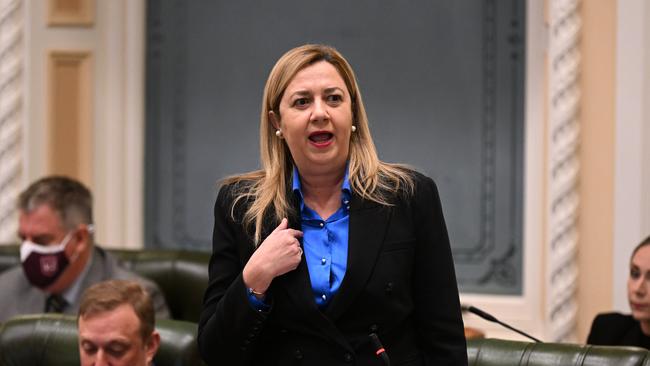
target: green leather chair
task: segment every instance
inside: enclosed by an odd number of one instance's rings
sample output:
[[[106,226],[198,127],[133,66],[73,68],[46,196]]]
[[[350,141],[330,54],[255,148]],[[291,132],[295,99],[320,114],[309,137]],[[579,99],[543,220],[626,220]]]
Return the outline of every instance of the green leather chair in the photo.
[[[197,323],[201,312],[203,296],[208,283],[208,265],[210,257],[210,253],[192,251],[176,250],[108,250],[113,254],[118,257],[123,265],[134,272],[157,283],[164,295],[173,319],[189,321]]]
[[[173,319],[194,322],[198,322],[202,305],[203,296],[208,283],[208,265],[210,254],[205,252],[178,250],[107,250],[119,259],[124,266],[132,271],[157,283],[164,295]],[[20,263],[19,258],[19,245],[0,246],[0,272]]]
[[[613,347],[550,343],[534,343],[493,339],[468,340],[468,352],[469,366],[634,366],[650,366],[650,352],[644,349],[629,347]],[[0,366],[64,366],[79,365],[77,329],[75,317],[51,314],[16,317],[0,325]],[[161,346],[154,359],[156,366],[185,366],[204,365],[198,354],[196,343],[196,324],[187,322],[171,320],[159,320],[156,327],[161,335]]]
[[[0,366],[79,366],[79,361],[77,326],[75,317],[56,314],[45,314],[16,317],[0,325]],[[156,326],[161,336],[161,345],[154,359],[155,366],[201,366],[205,364],[199,358],[196,342],[196,324],[188,322],[172,320],[158,320]]]
[[[553,365],[568,366],[650,366],[650,352],[644,349],[632,347],[620,347],[598,346],[557,343],[534,343],[493,339],[473,339],[468,341],[468,352],[469,366],[549,366]]]

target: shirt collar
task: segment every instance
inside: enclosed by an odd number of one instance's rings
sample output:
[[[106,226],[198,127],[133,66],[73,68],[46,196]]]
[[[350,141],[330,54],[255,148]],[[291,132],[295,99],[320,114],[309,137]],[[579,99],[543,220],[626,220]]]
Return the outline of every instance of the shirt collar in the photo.
[[[74,304],[80,296],[81,288],[82,283],[88,272],[91,266],[93,259],[92,252],[83,270],[76,279],[66,290],[61,293],[62,297],[70,304]]]

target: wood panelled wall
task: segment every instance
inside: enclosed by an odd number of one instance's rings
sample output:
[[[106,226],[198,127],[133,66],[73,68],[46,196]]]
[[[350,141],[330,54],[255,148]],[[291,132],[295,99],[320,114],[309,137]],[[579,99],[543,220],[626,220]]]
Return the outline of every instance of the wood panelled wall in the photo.
[[[92,55],[90,51],[51,51],[49,55],[49,65],[48,69],[50,86],[48,92],[49,108],[48,112],[49,160],[49,169],[52,174],[60,174],[74,177],[88,184],[92,181],[92,95],[91,91],[93,82],[91,69]]]

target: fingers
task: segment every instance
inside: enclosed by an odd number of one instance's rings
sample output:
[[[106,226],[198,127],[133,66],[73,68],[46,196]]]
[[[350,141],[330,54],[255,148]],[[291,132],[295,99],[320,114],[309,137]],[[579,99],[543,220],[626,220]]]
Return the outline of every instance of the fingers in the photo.
[[[303,236],[303,232],[298,230],[292,229],[287,229],[287,232],[292,236],[296,238],[301,238]]]
[[[296,238],[299,238],[303,236],[303,235],[302,231],[297,230],[289,228],[288,225],[288,220],[287,218],[283,218],[279,225],[274,229],[272,233],[276,233],[285,230],[292,236]]]
[[[287,218],[283,218],[281,222],[273,231],[273,233],[283,230],[287,229],[288,227],[288,222]]]

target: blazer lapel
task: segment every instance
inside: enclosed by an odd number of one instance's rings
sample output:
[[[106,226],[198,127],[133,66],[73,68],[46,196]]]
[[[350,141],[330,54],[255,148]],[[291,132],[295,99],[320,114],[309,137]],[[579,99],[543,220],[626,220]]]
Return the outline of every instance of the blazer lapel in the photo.
[[[281,276],[284,287],[287,291],[290,298],[296,303],[312,312],[318,312],[318,309],[314,299],[307,264],[303,253],[303,256],[297,268]],[[301,225],[300,216],[293,214],[288,218],[289,222],[289,227],[297,230],[301,230]],[[299,239],[301,246],[303,245],[302,238]],[[298,210],[294,210],[294,212],[299,212]]]
[[[385,237],[392,210],[377,203],[363,200],[354,194],[351,201],[348,246],[348,261],[345,276],[337,294],[333,298],[325,313],[333,321],[340,317],[353,302],[362,290],[373,270],[380,250]]]

